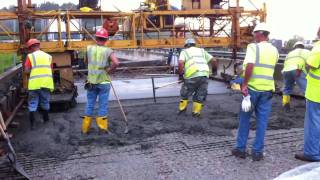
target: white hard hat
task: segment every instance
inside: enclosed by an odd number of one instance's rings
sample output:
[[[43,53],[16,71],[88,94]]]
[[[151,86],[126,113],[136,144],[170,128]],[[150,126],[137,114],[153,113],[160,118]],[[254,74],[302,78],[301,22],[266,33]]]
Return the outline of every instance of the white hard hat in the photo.
[[[270,33],[270,30],[266,23],[262,22],[262,23],[257,24],[254,29],[253,32],[260,31],[265,31]]]
[[[298,41],[294,44],[293,48],[294,48],[299,45],[305,46],[304,45],[304,43],[300,41]]]
[[[185,45],[190,44],[196,44],[195,40],[192,38],[187,39],[185,41]]]

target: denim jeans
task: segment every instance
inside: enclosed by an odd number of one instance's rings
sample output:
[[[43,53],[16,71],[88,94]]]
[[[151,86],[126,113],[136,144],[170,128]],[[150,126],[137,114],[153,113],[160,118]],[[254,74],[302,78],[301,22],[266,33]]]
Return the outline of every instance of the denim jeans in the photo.
[[[98,115],[99,117],[103,117],[108,115],[108,101],[110,89],[110,84],[95,84],[92,89],[88,90],[87,91],[87,103],[85,113],[86,116],[93,116],[94,112],[94,108],[96,101],[96,100],[98,96],[99,107],[98,111]]]
[[[50,108],[50,90],[48,89],[42,88],[44,89],[34,90],[29,90],[28,95],[28,106],[29,112],[33,112],[37,111],[37,109],[40,102],[40,107],[44,110],[49,110]]]
[[[249,93],[251,97],[251,101],[253,106],[253,108],[251,111],[247,112],[240,110],[239,119],[239,124],[237,137],[236,148],[242,151],[246,151],[246,146],[249,133],[250,125],[250,119],[252,115],[253,112],[255,112],[256,118],[256,135],[252,148],[252,152],[255,153],[261,153],[263,152],[264,144],[264,140],[265,134],[267,127],[268,122],[270,113],[272,108],[272,92],[266,91],[254,91],[249,89]]]
[[[309,158],[315,160],[320,160],[320,103],[313,102],[308,100],[306,100],[306,109],[304,125],[304,155]]]
[[[301,73],[301,74],[298,78],[296,75],[296,70],[292,70],[292,71],[283,72],[284,82],[285,86],[283,91],[284,95],[290,95],[296,82],[300,89],[303,94],[305,93],[307,81],[306,78],[306,74],[302,72]]]
[[[193,102],[203,103],[205,100],[207,95],[208,85],[208,78],[204,76],[200,76],[202,77],[196,77],[189,79],[185,79],[180,91],[181,99],[186,100],[188,100],[189,97],[193,95]]]

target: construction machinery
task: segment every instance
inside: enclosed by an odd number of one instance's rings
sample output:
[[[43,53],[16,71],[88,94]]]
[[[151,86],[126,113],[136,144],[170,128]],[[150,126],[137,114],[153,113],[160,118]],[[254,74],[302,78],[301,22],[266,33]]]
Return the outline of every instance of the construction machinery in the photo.
[[[87,46],[95,43],[94,38],[95,31],[100,27],[105,27],[109,32],[110,38],[105,45],[113,49],[152,48],[183,48],[185,39],[192,37],[196,40],[198,46],[208,48],[220,47],[233,49],[233,58],[236,59],[236,53],[240,48],[245,47],[248,43],[252,41],[252,31],[256,23],[265,21],[266,17],[266,8],[265,4],[259,9],[247,10],[240,5],[240,0],[221,0],[217,1],[207,0],[182,0],[182,9],[175,8],[166,0],[147,0],[143,3],[135,10],[131,12],[110,11],[102,11],[98,1],[79,1],[79,8],[87,6],[93,10],[89,12],[83,12],[79,10],[63,10],[41,11],[35,9],[31,0],[17,0],[18,6],[14,12],[0,12],[0,52],[5,53],[20,53],[23,61],[27,53],[25,43],[31,38],[35,38],[41,41],[41,49],[53,56],[55,91],[52,95],[51,103],[62,103],[68,107],[72,107],[76,104],[75,99],[77,95],[77,88],[74,84],[73,68],[78,64],[78,52],[84,52]],[[23,87],[27,88],[27,76],[23,72]],[[15,72],[20,72],[24,68],[20,65]],[[107,2],[100,1],[102,4]],[[226,68],[231,66],[232,62]],[[14,103],[20,103],[18,100]]]

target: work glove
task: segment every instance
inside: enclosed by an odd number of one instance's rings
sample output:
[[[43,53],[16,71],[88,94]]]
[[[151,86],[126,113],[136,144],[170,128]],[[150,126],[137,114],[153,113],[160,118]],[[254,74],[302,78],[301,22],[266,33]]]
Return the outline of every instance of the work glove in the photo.
[[[252,105],[250,98],[250,95],[246,95],[248,96],[244,96],[242,102],[242,111],[247,112],[251,111]]]

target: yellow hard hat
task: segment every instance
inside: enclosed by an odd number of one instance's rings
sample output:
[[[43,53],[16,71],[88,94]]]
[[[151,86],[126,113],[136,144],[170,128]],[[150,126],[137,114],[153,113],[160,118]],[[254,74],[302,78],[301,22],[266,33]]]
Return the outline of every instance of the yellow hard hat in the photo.
[[[93,9],[89,7],[84,7],[80,8],[80,11],[83,12],[89,12],[93,11]]]

